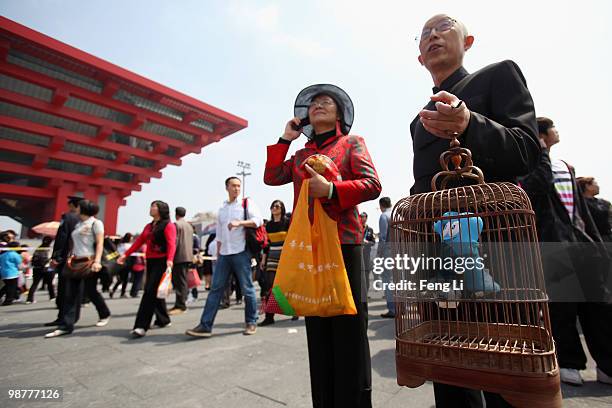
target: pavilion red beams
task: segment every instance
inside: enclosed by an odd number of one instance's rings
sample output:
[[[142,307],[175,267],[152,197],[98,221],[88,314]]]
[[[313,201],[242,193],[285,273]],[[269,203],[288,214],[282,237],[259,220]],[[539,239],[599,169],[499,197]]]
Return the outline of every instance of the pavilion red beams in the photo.
[[[0,16],[0,214],[13,217],[26,226],[32,226],[40,222],[58,219],[65,209],[68,195],[76,195],[97,201],[101,208],[100,218],[104,220],[108,233],[115,234],[118,209],[133,191],[140,191],[141,184],[162,176],[161,170],[168,165],[181,165],[181,157],[190,153],[200,153],[202,148],[246,127],[247,121],[133,73],[5,18]]]

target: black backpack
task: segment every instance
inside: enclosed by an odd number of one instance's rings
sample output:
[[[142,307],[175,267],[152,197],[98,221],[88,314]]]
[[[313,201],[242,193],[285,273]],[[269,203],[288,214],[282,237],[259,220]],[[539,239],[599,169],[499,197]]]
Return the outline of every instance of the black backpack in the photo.
[[[41,249],[40,247],[35,250],[31,260],[31,264],[33,268],[44,268],[47,264],[48,263],[50,258],[49,253],[49,249]]]

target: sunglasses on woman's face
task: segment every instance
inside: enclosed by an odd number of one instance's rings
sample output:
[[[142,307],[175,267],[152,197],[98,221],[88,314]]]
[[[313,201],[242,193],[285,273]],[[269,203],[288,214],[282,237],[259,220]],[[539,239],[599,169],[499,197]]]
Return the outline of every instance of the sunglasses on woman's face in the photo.
[[[270,210],[271,209],[275,209],[276,208],[278,209],[283,208],[279,205],[278,204],[271,206]]]

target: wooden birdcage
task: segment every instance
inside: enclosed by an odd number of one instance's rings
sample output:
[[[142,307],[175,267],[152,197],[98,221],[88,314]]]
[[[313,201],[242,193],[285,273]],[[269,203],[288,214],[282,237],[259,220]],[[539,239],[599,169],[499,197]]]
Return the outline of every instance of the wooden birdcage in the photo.
[[[551,329],[543,272],[535,225],[535,215],[525,191],[510,183],[485,183],[482,171],[473,165],[470,151],[459,146],[459,142],[454,138],[450,149],[440,156],[441,171],[432,179],[432,192],[414,195],[400,201],[394,206],[391,224],[391,257],[421,258],[420,267],[395,267],[393,271],[396,307],[396,359],[398,384],[415,388],[430,380],[436,382],[499,393],[512,405],[520,407],[561,407],[559,371]],[[449,180],[464,186],[446,189]],[[465,180],[473,180],[476,184],[466,185]],[[471,268],[464,268],[469,259]],[[449,170],[449,162],[455,167]]]

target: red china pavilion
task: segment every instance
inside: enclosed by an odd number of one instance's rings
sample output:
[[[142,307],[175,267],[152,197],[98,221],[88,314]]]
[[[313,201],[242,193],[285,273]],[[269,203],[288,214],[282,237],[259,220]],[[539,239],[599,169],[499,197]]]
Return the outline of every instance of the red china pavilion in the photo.
[[[125,199],[134,191],[140,191],[141,184],[162,176],[161,170],[168,165],[181,165],[181,157],[190,153],[200,153],[202,148],[246,127],[247,121],[150,80],[0,16],[0,215],[7,215],[29,227],[44,221],[58,220],[67,207],[67,195],[83,196],[101,204],[99,218],[103,219],[109,234],[116,233],[118,208],[126,203]]]

